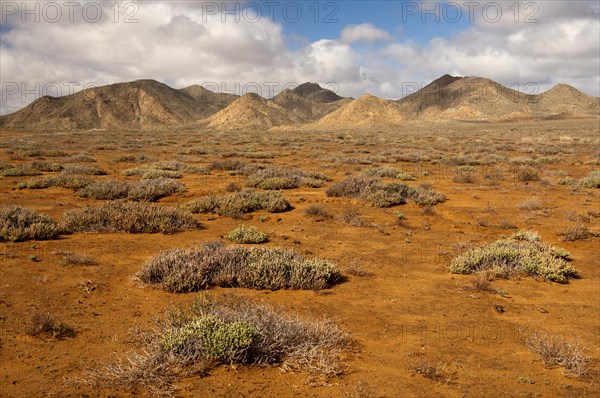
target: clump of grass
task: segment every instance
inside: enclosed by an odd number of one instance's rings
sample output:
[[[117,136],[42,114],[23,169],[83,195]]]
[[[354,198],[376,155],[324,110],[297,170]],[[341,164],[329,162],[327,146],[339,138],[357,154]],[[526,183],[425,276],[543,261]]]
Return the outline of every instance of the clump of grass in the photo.
[[[561,336],[553,336],[546,333],[538,332],[534,332],[526,339],[526,345],[531,352],[540,355],[545,365],[550,367],[555,366],[559,366],[563,368],[563,372],[569,375],[580,376],[587,374],[589,370],[588,366],[592,359],[585,355],[585,349],[577,342],[570,341]]]
[[[46,312],[35,312],[32,317],[29,324],[26,329],[26,333],[31,336],[47,335],[59,340],[68,337],[72,337],[75,335],[75,331],[70,327],[62,323],[56,321],[50,313]]]
[[[299,169],[291,167],[276,168],[276,166],[257,171],[250,175],[245,186],[269,190],[291,189],[303,186],[315,188],[322,187],[325,182],[329,180],[329,178],[319,173],[315,172],[308,173]]]
[[[268,305],[255,303],[238,296],[224,296],[218,300],[202,295],[188,306],[170,309],[168,313],[159,319],[153,329],[145,333],[141,343],[140,352],[135,352],[113,364],[106,364],[96,370],[90,371],[82,381],[95,387],[123,388],[134,393],[144,390],[153,392],[157,395],[171,395],[174,391],[173,382],[178,378],[194,374],[205,374],[208,369],[219,364],[240,364],[277,365],[282,371],[301,372],[327,379],[343,373],[342,355],[354,345],[349,335],[329,320],[320,321],[304,319]]]
[[[411,200],[420,205],[433,205],[445,201],[446,196],[423,185],[416,188],[411,187],[403,183],[387,183],[372,177],[362,177],[350,176],[337,183],[331,184],[326,191],[327,196],[334,197],[354,197],[359,198],[368,202],[375,207],[389,207],[397,205],[405,204],[407,200]]]
[[[461,167],[457,168],[453,177],[453,182],[462,183],[475,183],[476,181],[475,172],[474,174],[473,170],[461,168],[459,168]]]
[[[390,167],[373,167],[365,169],[361,172],[367,176],[383,177],[394,178],[404,181],[413,181],[417,179],[410,174],[403,171],[399,169]]]
[[[308,289],[319,290],[330,286],[339,280],[340,274],[337,268],[330,262],[316,258],[308,259],[290,249],[229,246],[218,243],[205,243],[199,246],[187,249],[176,249],[165,251],[147,261],[136,275],[144,283],[161,286],[164,290],[172,292],[194,292],[215,286],[228,287],[242,287],[262,290],[295,289]]]
[[[118,231],[132,233],[159,233],[169,234],[184,229],[192,229],[201,228],[199,224],[190,213],[178,208],[166,207],[144,203],[118,202],[108,202],[99,207],[87,207],[83,209],[68,211],[63,215],[62,224],[69,230],[75,232],[114,232]]]
[[[261,232],[254,226],[245,227],[244,225],[240,225],[229,233],[227,236],[228,239],[236,243],[241,244],[257,244],[266,242],[268,239],[268,234]]]
[[[307,207],[304,211],[304,214],[311,217],[316,217],[322,219],[328,219],[332,218],[332,215],[326,211],[324,207],[320,205],[311,205]]]
[[[519,231],[506,239],[502,239],[478,248],[471,249],[453,259],[449,267],[451,273],[468,274],[480,272],[487,272],[496,277],[509,278],[521,274],[527,274],[548,281],[567,283],[569,279],[578,276],[578,271],[566,263],[569,253],[565,250],[541,241],[538,233],[531,231]]]
[[[16,206],[0,207],[0,241],[10,241],[14,242],[32,240],[44,240],[56,238],[60,233],[61,229],[57,223],[49,217],[45,215],[24,207]]]
[[[59,250],[54,253],[61,256],[63,258],[59,265],[63,265],[67,266],[69,265],[78,266],[90,266],[97,265],[96,260],[92,257],[84,254],[80,254],[69,251]]]
[[[242,191],[224,195],[210,195],[198,198],[191,201],[184,205],[184,208],[195,214],[202,213],[215,213],[224,216],[235,217],[240,218],[243,214],[261,210],[265,210],[271,213],[279,213],[289,210],[291,207],[290,203],[278,192],[258,192],[250,190],[242,190]]]

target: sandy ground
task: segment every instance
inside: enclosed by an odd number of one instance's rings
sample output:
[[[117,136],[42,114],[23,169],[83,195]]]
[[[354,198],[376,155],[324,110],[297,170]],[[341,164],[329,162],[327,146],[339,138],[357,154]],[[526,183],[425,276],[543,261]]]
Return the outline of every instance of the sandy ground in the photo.
[[[356,339],[358,350],[346,356],[347,372],[325,384],[313,386],[305,374],[284,373],[274,366],[218,366],[205,377],[192,377],[178,381],[180,397],[558,397],[599,397],[598,376],[567,377],[557,367],[549,368],[523,344],[530,332],[539,329],[580,341],[592,358],[600,359],[600,262],[598,237],[573,242],[561,241],[560,232],[578,217],[593,231],[599,231],[600,196],[597,188],[574,192],[556,181],[568,175],[578,180],[598,167],[598,119],[504,124],[451,123],[427,126],[412,126],[396,131],[309,133],[234,132],[224,133],[199,131],[173,132],[1,133],[0,157],[13,164],[28,163],[36,158],[18,158],[20,144],[63,150],[71,154],[88,153],[115,178],[124,169],[154,161],[175,159],[201,166],[232,153],[240,159],[321,171],[337,181],[375,164],[405,169],[419,177],[409,184],[429,182],[449,198],[426,215],[415,203],[382,210],[353,199],[326,197],[324,188],[299,188],[283,192],[295,209],[282,214],[252,213],[243,222],[270,234],[269,246],[289,247],[308,255],[330,259],[347,275],[347,281],[325,291],[258,291],[243,289],[212,289],[209,293],[217,296],[233,290],[254,300],[283,305],[291,312],[314,318],[333,318]],[[243,221],[225,217],[198,215],[205,228],[173,234],[71,234],[57,240],[0,244],[0,397],[128,397],[124,390],[95,390],[76,381],[103,362],[110,362],[134,349],[134,327],[146,328],[171,305],[190,302],[196,294],[172,294],[139,285],[132,277],[145,261],[163,249],[190,246],[198,242],[219,240]],[[547,242],[567,249],[582,277],[563,285],[526,278],[492,281],[493,289],[506,291],[504,295],[466,290],[475,277],[449,274],[447,267],[459,243],[484,244],[516,231],[499,225],[504,222],[521,229],[536,229]],[[68,189],[14,190],[15,183],[29,177],[6,177],[0,180],[1,206],[19,204],[47,213],[57,220],[67,209],[101,204],[91,199],[81,199]],[[474,166],[475,183],[454,183],[455,167],[435,160],[440,153],[450,159],[497,155],[513,159],[555,157],[557,162],[538,165],[542,181],[516,182],[509,162]],[[245,178],[217,171],[209,176],[187,174],[181,179],[189,192],[160,200],[165,204],[179,204],[210,192],[222,192],[229,181],[243,184]],[[75,329],[75,337],[59,340],[28,336],[24,331],[34,312],[44,310]],[[416,355],[437,365],[446,377],[434,381],[410,371],[410,358]],[[93,256],[99,265],[62,267],[56,250],[68,250]],[[340,221],[342,212],[355,208],[374,227],[352,227]],[[302,213],[310,204],[320,204],[335,217],[329,220],[315,220]],[[111,159],[124,154],[145,155],[151,160],[134,164],[112,163]],[[543,210],[520,210],[517,205],[530,197],[542,199]],[[409,162],[396,159],[400,153],[431,157]],[[495,185],[483,176],[493,171],[505,177]],[[358,265],[372,275],[358,277],[347,272]],[[248,159],[248,154],[269,153],[273,159]],[[393,212],[402,210],[406,220],[399,225]],[[205,148],[206,154],[186,154],[190,148]],[[95,284],[92,290],[81,287],[87,280]],[[495,304],[505,307],[502,314],[494,310]]]

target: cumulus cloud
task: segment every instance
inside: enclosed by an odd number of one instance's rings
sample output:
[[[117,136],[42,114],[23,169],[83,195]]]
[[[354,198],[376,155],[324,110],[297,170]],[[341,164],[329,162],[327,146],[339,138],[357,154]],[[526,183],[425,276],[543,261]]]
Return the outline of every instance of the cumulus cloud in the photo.
[[[599,95],[600,78],[598,5],[593,2],[537,2],[536,23],[516,23],[509,15],[509,5],[502,3],[504,19],[492,24],[481,13],[482,2],[472,24],[424,43],[406,38],[393,42],[390,34],[370,23],[341,27],[338,38],[326,37],[313,41],[285,31],[283,26],[266,18],[260,18],[249,9],[240,16],[208,11],[203,2],[139,2],[138,9],[125,9],[125,2],[117,2],[121,6],[116,16],[112,1],[100,1],[102,19],[91,23],[92,9],[85,18],[80,8],[71,22],[64,9],[62,19],[54,23],[36,22],[30,16],[23,23],[21,15],[3,11],[0,66],[2,86],[0,114],[16,111],[43,94],[57,95],[66,94],[86,87],[145,78],[155,79],[175,87],[204,83],[211,89],[242,94],[246,85],[259,86],[258,93],[268,97],[288,86],[309,81],[334,84],[340,95],[356,97],[367,91],[387,98],[401,98],[407,84],[417,83],[423,85],[444,74],[485,76],[517,89],[528,82],[535,82],[540,92],[562,81],[594,95]],[[520,16],[531,1],[520,3]],[[361,46],[365,43],[384,42],[377,46]],[[124,23],[126,16],[137,22]]]
[[[386,41],[392,39],[389,33],[383,30],[376,28],[372,23],[362,23],[364,24],[354,25],[350,24],[341,31],[341,41],[345,43],[365,42]]]

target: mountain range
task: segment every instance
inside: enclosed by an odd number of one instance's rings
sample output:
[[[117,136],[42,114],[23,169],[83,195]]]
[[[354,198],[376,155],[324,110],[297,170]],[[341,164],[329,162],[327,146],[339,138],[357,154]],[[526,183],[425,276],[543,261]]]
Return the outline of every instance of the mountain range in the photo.
[[[168,128],[204,128],[224,130],[285,128],[290,129],[327,129],[376,128],[396,126],[415,121],[422,122],[449,120],[500,122],[537,119],[596,117],[600,116],[600,98],[585,94],[568,85],[560,84],[541,94],[526,94],[506,87],[489,79],[478,77],[459,77],[444,75],[416,92],[397,100],[389,100],[366,94],[356,99],[343,97],[314,83],[305,83],[293,89],[286,89],[269,100],[255,94],[237,95],[212,92],[198,85],[175,89],[154,80],[140,80],[92,88],[63,97],[41,97],[19,111],[0,117],[0,128],[20,130],[70,130],[109,129],[146,130]]]

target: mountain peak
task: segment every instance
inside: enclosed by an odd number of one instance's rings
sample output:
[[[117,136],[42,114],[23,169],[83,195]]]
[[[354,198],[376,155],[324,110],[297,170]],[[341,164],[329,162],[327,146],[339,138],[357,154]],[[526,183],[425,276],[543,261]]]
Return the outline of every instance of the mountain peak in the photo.
[[[310,82],[307,82],[300,85],[292,90],[293,92],[301,97],[308,99],[315,102],[321,103],[325,103],[334,102],[344,98],[337,95],[337,94],[330,90],[322,88],[319,84],[314,83]]]

